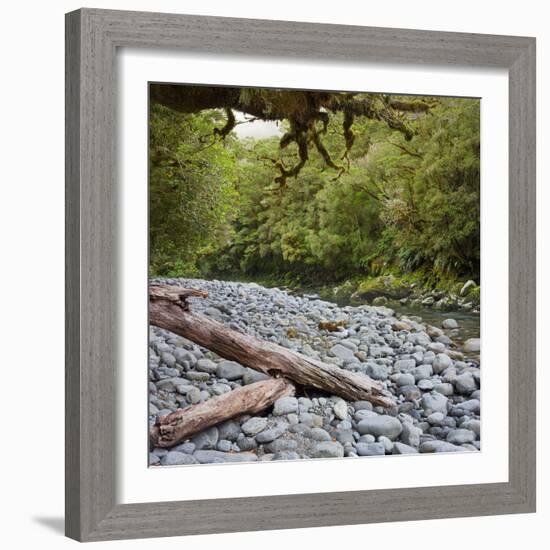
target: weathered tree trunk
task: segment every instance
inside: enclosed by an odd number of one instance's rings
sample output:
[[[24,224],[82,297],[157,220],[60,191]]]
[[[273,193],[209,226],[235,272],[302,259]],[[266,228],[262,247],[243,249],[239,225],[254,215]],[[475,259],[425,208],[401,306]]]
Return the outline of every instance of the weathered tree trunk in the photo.
[[[384,395],[382,385],[363,374],[350,372],[333,365],[321,362],[270,342],[230,329],[221,323],[199,314],[190,311],[186,301],[188,296],[205,296],[201,291],[166,285],[151,285],[149,291],[149,315],[150,323],[184,337],[210,350],[227,359],[234,360],[247,367],[275,377],[285,377],[301,385],[313,387],[342,397],[348,400],[368,400],[374,404],[389,407],[393,405],[393,401]]]
[[[267,379],[231,391],[198,404],[181,409],[160,418],[151,431],[151,440],[158,447],[171,447],[192,435],[214,425],[242,414],[254,414],[260,412],[268,407],[281,397],[293,395],[295,391],[294,385],[285,379]]]

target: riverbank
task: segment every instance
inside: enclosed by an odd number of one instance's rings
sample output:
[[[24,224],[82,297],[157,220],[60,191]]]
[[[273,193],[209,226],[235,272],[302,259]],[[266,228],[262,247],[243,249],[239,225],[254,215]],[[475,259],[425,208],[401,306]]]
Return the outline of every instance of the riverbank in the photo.
[[[390,308],[365,305],[341,306],[311,295],[297,295],[278,288],[267,288],[254,283],[176,279],[168,279],[161,282],[206,290],[210,294],[206,300],[192,299],[192,309],[226,324],[231,328],[268,340],[303,354],[354,372],[363,373],[381,382],[396,406],[390,412],[365,402],[351,402],[307,388],[300,389],[297,397],[283,398],[262,414],[251,417],[244,415],[207,430],[171,449],[151,449],[150,465],[173,465],[215,462],[347,457],[408,453],[474,451],[480,449],[480,380],[479,339],[458,339],[462,327],[456,319],[445,319],[439,327],[428,324],[416,316],[397,316]],[[182,338],[151,326],[149,370],[150,421],[179,408],[184,408],[261,379],[263,375],[220,357]]]
[[[399,277],[390,275],[376,277],[351,279],[338,284],[317,285],[317,291],[322,298],[336,301],[340,305],[357,305],[368,304],[378,306],[401,307],[405,306],[412,309],[426,309],[443,312],[454,311],[463,311],[479,313],[480,299],[480,287],[472,280],[460,282],[447,282],[433,288],[423,283],[417,276],[405,276]]]
[[[430,288],[420,283],[418,275],[407,277],[384,276],[365,278],[356,278],[341,282],[314,283],[285,277],[243,278],[242,274],[228,280],[232,282],[241,282],[254,283],[267,288],[279,288],[293,295],[313,299],[318,298],[335,304],[340,307],[351,306],[359,307],[364,305],[385,306],[391,308],[397,316],[416,317],[431,325],[440,326],[445,319],[451,317],[459,322],[460,330],[452,331],[450,335],[456,344],[460,345],[468,339],[480,337],[480,287],[470,280],[452,283],[448,282],[435,288]]]
[[[392,274],[366,277],[356,276],[343,281],[320,281],[309,276],[301,277],[289,273],[280,275],[262,276],[253,276],[242,274],[221,274],[209,278],[238,282],[253,282],[269,288],[275,287],[284,289],[296,294],[316,294],[322,299],[334,302],[340,306],[351,305],[358,306],[366,304],[378,306],[386,305],[399,311],[430,310],[442,312],[471,312],[478,315],[480,311],[480,287],[474,280],[440,280],[437,284],[428,282],[420,273],[413,272],[403,275]]]

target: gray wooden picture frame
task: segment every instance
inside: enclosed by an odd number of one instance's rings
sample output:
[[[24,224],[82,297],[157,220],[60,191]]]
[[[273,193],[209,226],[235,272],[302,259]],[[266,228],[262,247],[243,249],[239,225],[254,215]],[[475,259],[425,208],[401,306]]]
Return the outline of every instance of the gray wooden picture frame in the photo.
[[[270,529],[281,529],[453,517],[535,512],[535,38],[455,33],[152,13],[83,9],[66,15],[66,536],[82,541],[168,536]],[[410,63],[504,68],[509,71],[509,482],[502,483],[187,501],[128,504],[115,503],[114,435],[116,351],[116,260],[115,71],[115,55],[119,47],[167,48],[215,54],[236,54],[274,57]]]

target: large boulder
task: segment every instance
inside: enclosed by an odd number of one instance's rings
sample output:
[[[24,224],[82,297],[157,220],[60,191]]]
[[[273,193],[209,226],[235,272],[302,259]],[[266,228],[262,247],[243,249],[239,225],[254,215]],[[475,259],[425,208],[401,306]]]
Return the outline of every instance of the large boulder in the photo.
[[[392,300],[399,300],[407,297],[412,293],[412,289],[407,285],[400,283],[390,276],[385,276],[367,280],[362,282],[356,291],[353,296],[370,302],[379,297],[383,297]]]

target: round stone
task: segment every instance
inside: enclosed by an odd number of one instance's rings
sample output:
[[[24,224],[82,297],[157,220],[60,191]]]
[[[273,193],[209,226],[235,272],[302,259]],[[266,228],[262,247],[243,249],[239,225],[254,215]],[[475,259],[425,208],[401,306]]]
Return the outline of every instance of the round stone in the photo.
[[[242,378],[246,371],[244,367],[237,363],[232,361],[223,361],[219,363],[216,369],[216,376],[221,379],[225,379],[229,381],[236,380]]]
[[[298,409],[298,400],[294,397],[283,397],[275,400],[273,411],[273,415],[278,416],[285,415],[291,413],[295,413]]]
[[[191,464],[196,464],[197,460],[191,455],[180,452],[174,451],[169,451],[161,460],[161,465],[166,466],[184,465]]]
[[[385,447],[383,443],[377,442],[379,443],[357,443],[356,447],[356,451],[359,456],[374,456],[385,455]]]
[[[447,406],[448,400],[445,396],[440,393],[434,391],[423,395],[421,403],[424,410],[428,415],[434,412],[441,412],[445,414],[447,413]]]
[[[311,456],[314,458],[338,458],[344,456],[344,449],[342,445],[338,442],[326,441],[316,442],[312,447],[311,452]]]
[[[460,429],[450,430],[446,438],[448,442],[453,444],[460,445],[467,443],[472,443],[476,438],[474,432],[467,429],[458,428]]]
[[[333,408],[335,416],[341,420],[345,420],[348,416],[348,412],[347,403],[342,399],[337,399],[334,403]]]
[[[387,415],[379,415],[377,416],[369,417],[362,420],[358,423],[357,428],[360,434],[370,434],[376,436],[385,436],[392,440],[398,437],[402,430],[401,422],[397,418]]]
[[[470,338],[464,342],[463,349],[466,353],[478,353],[480,352],[481,342],[479,338]]]
[[[452,365],[452,359],[447,355],[443,353],[438,353],[435,358],[432,364],[433,371],[435,374],[439,374]]]
[[[252,417],[242,424],[241,427],[242,431],[247,435],[252,437],[258,434],[266,428],[267,424],[267,419],[263,417]]]

